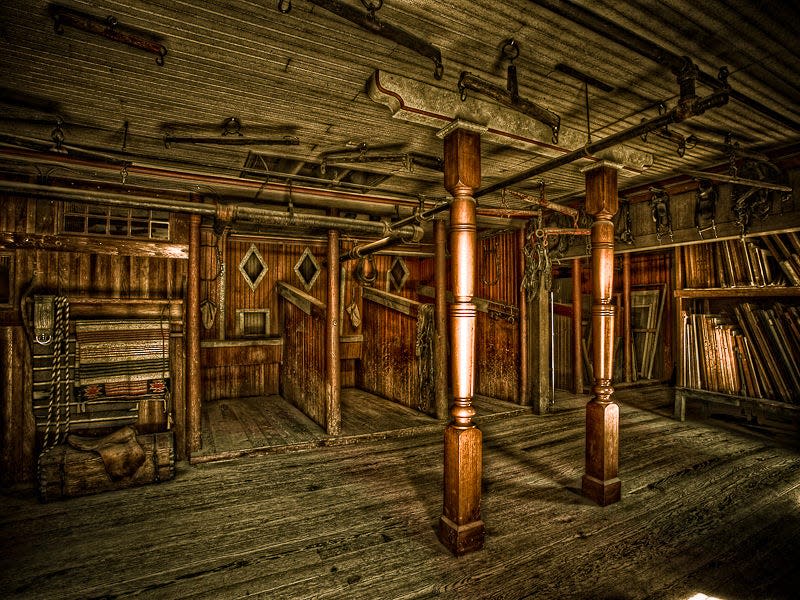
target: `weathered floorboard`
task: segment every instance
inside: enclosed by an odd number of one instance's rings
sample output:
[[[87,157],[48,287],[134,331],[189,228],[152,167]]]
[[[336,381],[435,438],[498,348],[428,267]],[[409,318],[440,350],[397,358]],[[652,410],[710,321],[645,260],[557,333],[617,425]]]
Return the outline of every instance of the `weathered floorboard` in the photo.
[[[621,394],[620,475],[623,481],[622,502],[600,509],[577,494],[583,466],[583,397],[557,398],[555,413],[543,416],[520,414],[483,422],[484,446],[483,507],[487,533],[485,549],[456,559],[438,543],[434,530],[441,506],[442,429],[419,428],[420,433],[290,453],[280,453],[191,466],[183,462],[174,481],[43,505],[25,494],[3,495],[0,507],[0,590],[9,598],[423,598],[649,598],[685,600],[698,592],[725,599],[795,598],[799,582],[800,478],[797,450],[760,435],[710,420],[678,422],[669,418],[671,406],[666,395],[653,390]]]

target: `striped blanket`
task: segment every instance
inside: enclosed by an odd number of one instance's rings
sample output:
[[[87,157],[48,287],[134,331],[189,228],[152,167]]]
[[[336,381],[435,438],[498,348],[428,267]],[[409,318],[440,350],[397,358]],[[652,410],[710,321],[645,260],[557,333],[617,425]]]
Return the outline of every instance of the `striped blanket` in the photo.
[[[76,347],[75,382],[79,401],[133,397],[163,398],[168,389],[169,369],[169,324],[156,320],[124,320],[75,321]]]

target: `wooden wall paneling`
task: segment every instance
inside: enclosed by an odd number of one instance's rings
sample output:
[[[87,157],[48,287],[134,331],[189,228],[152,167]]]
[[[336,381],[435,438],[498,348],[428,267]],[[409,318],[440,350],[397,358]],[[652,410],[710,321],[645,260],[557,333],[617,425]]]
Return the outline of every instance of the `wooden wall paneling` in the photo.
[[[512,402],[519,402],[519,327],[489,313],[479,312],[477,319],[476,344],[476,391],[479,394]],[[519,309],[519,282],[517,246],[518,241],[516,232],[509,232],[481,240],[479,245],[478,276],[476,280],[476,297]]]
[[[35,444],[35,426],[31,401],[31,368],[27,337],[24,330],[21,326],[0,327],[0,370],[2,374],[2,396],[0,400],[0,481],[5,485],[30,482],[35,478],[36,467]]]
[[[499,318],[494,318],[487,313],[478,312],[477,319],[476,348],[476,390],[478,394],[516,403],[518,399],[518,339],[519,331],[517,326]]]
[[[431,389],[421,389],[420,378],[420,360],[416,355],[417,325],[421,304],[394,294],[382,293],[378,291],[371,295],[365,293],[363,327],[363,352],[361,376],[358,386],[365,390],[411,408],[435,415],[435,400]],[[433,361],[432,355],[425,358]]]

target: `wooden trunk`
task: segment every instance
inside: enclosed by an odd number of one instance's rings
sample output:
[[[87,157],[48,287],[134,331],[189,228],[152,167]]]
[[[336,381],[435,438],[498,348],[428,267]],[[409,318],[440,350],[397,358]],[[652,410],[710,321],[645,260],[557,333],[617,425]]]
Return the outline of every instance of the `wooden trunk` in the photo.
[[[114,480],[107,473],[103,460],[97,452],[78,450],[67,444],[61,444],[47,450],[40,458],[39,493],[41,501],[45,502],[60,498],[81,496],[173,479],[175,472],[175,461],[174,438],[172,431],[136,436],[137,441],[145,452],[145,460],[132,476]]]

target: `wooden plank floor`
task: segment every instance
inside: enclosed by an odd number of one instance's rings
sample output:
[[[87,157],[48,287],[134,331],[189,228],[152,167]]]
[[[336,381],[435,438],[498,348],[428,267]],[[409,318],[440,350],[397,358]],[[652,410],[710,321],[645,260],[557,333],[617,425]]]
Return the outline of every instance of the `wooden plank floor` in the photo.
[[[202,449],[191,457],[193,464],[248,455],[303,450],[315,447],[347,444],[372,438],[398,437],[443,430],[444,423],[420,412],[355,388],[344,388],[341,395],[342,411],[342,433],[338,436],[331,436],[293,405],[278,395],[218,400],[204,404],[202,416]],[[529,412],[530,408],[478,395],[474,403],[479,415],[478,422]]]
[[[620,473],[623,483],[622,502],[600,509],[575,493],[582,473],[584,412],[579,402],[557,403],[553,415],[521,414],[482,423],[484,438],[483,516],[487,534],[484,550],[456,559],[437,542],[434,529],[441,510],[442,437],[441,431],[195,465],[182,464],[174,481],[43,505],[25,494],[3,496],[0,517],[0,590],[4,598],[311,598],[328,599],[495,598],[664,599],[687,600],[699,593],[726,600],[796,598],[800,577],[800,473],[797,448],[708,420],[673,421],[668,393],[656,388],[621,393]]]

